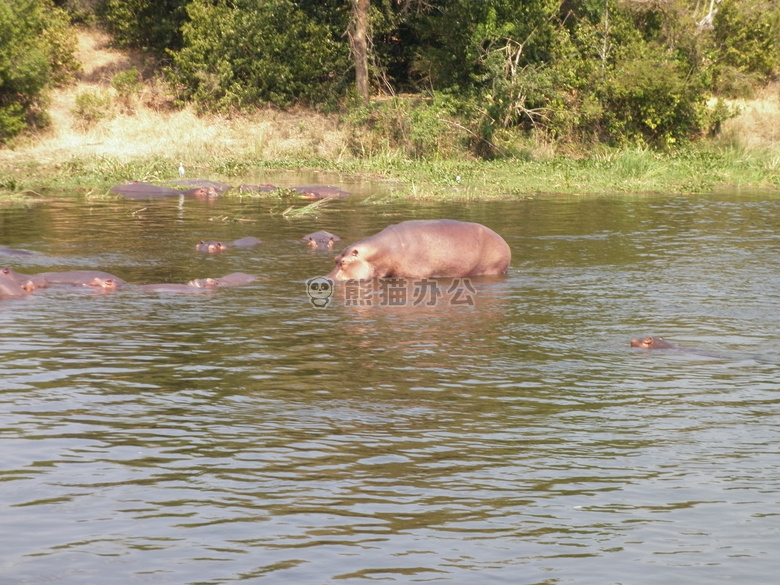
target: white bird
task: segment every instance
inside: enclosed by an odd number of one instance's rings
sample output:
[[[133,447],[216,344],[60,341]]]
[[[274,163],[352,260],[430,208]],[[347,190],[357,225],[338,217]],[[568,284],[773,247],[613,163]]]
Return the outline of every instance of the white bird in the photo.
[[[185,174],[185,170],[183,165],[184,164],[180,162],[179,166],[178,171],[180,178],[183,178]]]

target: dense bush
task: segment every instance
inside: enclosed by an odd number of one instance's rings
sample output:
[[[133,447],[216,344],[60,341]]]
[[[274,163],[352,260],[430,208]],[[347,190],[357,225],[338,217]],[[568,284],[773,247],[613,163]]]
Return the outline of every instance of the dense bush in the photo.
[[[187,6],[191,0],[102,0],[97,8],[98,15],[113,35],[117,45],[142,49],[158,56],[165,56],[167,50],[178,50],[182,45],[181,27],[187,19]]]
[[[183,27],[184,49],[171,53],[174,61],[170,76],[178,85],[180,97],[185,100],[191,100],[203,108],[219,110],[242,109],[268,103],[280,106],[288,106],[298,102],[314,104],[327,102],[334,94],[334,89],[345,82],[344,73],[348,68],[344,39],[334,38],[329,27],[312,19],[289,0],[268,0],[261,2],[250,0],[221,1],[193,0],[188,7],[189,21]]]
[[[345,121],[353,127],[350,133],[350,147],[354,154],[362,156],[372,156],[399,153],[407,158],[420,159],[455,156],[462,152],[471,139],[470,133],[456,121],[462,117],[461,104],[448,96],[440,94],[433,98],[394,98],[352,108]]]
[[[714,19],[714,29],[713,72],[715,88],[722,93],[739,97],[751,93],[752,88],[780,75],[780,7],[777,2],[771,2],[767,0],[724,0]]]
[[[54,6],[51,0],[0,0],[0,143],[5,142],[31,125],[41,126],[47,123],[45,108],[46,91],[52,84],[64,81],[76,70],[77,64],[72,57],[75,41],[70,31],[65,13]]]

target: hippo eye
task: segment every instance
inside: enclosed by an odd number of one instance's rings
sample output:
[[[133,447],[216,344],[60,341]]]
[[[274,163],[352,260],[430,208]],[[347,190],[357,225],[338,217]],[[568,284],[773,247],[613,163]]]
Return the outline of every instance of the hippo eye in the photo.
[[[358,255],[358,251],[359,250],[355,249],[352,252],[353,257]]]

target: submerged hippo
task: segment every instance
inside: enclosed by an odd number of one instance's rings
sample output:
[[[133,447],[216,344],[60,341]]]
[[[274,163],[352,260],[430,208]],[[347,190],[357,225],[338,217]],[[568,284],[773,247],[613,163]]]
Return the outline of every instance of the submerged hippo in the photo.
[[[0,275],[0,299],[17,299],[26,297],[34,289],[21,284],[10,278],[2,275]],[[29,287],[32,287],[31,282]]]
[[[30,256],[36,254],[30,251],[19,249],[5,248],[7,247],[0,246],[0,255],[9,256]]]
[[[145,291],[163,293],[197,293],[206,291],[207,289],[196,287],[188,284],[168,283],[162,283],[158,284],[131,285],[129,288]]]
[[[324,185],[306,185],[304,186],[300,186],[292,187],[292,190],[298,192],[302,197],[310,199],[321,199],[329,197],[345,197],[349,196],[349,192],[343,190],[337,187]]]
[[[193,279],[187,284],[192,287],[211,289],[228,287],[233,286],[241,286],[256,281],[257,277],[245,273],[237,272],[238,273],[233,273],[220,278]]]
[[[188,187],[192,189],[198,188],[211,189],[219,195],[230,189],[230,185],[224,183],[202,179],[185,179],[183,180],[178,180],[173,182],[173,184]]]
[[[114,291],[120,288],[124,289],[145,291],[163,293],[194,293],[203,292],[205,287],[197,287],[189,284],[171,283],[161,283],[137,285],[120,282],[112,278],[106,278],[94,277],[87,285],[106,292]]]
[[[211,253],[220,252],[232,247],[250,247],[256,245],[262,244],[261,240],[255,237],[249,236],[228,243],[224,243],[217,241],[210,240],[208,241],[201,240],[196,246],[196,251]]]
[[[271,184],[262,184],[258,185],[248,184],[243,184],[238,187],[239,193],[248,193],[252,192],[263,193],[269,193],[277,190],[279,188]]]
[[[326,231],[319,231],[302,236],[302,240],[306,242],[310,248],[332,248],[335,242],[340,241],[341,237]]]
[[[506,273],[511,259],[510,248],[502,237],[490,229],[480,224],[446,219],[434,220],[412,220],[389,226],[380,232],[345,248],[335,259],[336,266],[327,277],[338,281],[391,277],[399,277],[416,279],[430,277],[459,277],[485,275],[500,275]]]
[[[160,198],[164,197],[179,196],[183,192],[178,190],[154,185],[150,183],[141,181],[134,181],[126,184],[114,186],[109,191],[121,195],[126,199],[136,200]]]
[[[664,340],[663,338],[650,336],[643,339],[632,339],[630,343],[631,347],[636,347],[644,349],[679,349],[677,346]]]
[[[22,285],[32,286],[37,289],[41,288],[45,288],[48,284],[47,280],[42,276],[38,274],[25,274],[19,273],[8,267],[0,268],[0,275],[10,279]]]
[[[74,271],[52,272],[47,272],[39,273],[37,276],[45,279],[47,283],[55,285],[59,284],[63,285],[86,286],[90,286],[95,278],[104,279],[112,279],[120,285],[125,284],[124,280],[110,273],[97,270],[72,270]]]
[[[181,195],[190,197],[194,197],[198,199],[204,199],[209,200],[214,199],[220,196],[221,194],[218,190],[212,187],[199,187],[180,192]]]
[[[220,188],[201,182],[199,186],[186,190],[180,190],[172,188],[164,187],[141,181],[135,182],[129,182],[129,183],[112,187],[109,191],[121,195],[126,199],[135,200],[151,199],[181,196],[193,197],[201,199],[212,199],[218,197],[221,193]],[[217,182],[212,185],[222,185]]]

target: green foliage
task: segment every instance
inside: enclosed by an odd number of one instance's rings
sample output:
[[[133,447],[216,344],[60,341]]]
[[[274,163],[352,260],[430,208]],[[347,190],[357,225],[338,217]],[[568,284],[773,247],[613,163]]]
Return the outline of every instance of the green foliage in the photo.
[[[598,88],[597,93],[603,106],[601,135],[612,143],[621,144],[629,143],[667,148],[696,136],[701,132],[705,102],[701,88],[690,82],[680,70],[679,65],[673,62],[647,59],[639,59],[625,62],[622,67],[603,81]]]
[[[43,126],[49,121],[44,112],[46,90],[54,84],[68,79],[78,66],[72,56],[75,41],[70,32],[66,15],[49,0],[0,0],[0,143],[6,142],[29,126]]]
[[[463,146],[468,143],[469,132],[456,121],[460,105],[458,101],[445,95],[439,94],[431,99],[416,98],[412,99],[397,98],[353,108],[347,120],[352,129],[350,133],[350,148],[356,155],[367,156],[394,153],[413,159],[432,159],[456,156],[463,151]]]
[[[75,107],[73,113],[80,126],[84,129],[91,127],[99,121],[111,115],[112,111],[112,102],[111,97],[107,92],[99,90],[86,90],[79,93],[75,99]]]
[[[141,74],[136,67],[131,67],[130,69],[116,74],[111,78],[111,84],[117,94],[119,104],[127,111],[133,112],[133,99],[138,93],[143,86]]]
[[[118,95],[122,97],[128,97],[139,91],[142,87],[142,83],[141,74],[135,66],[125,71],[115,74],[112,78],[111,83],[112,87],[116,90]]]
[[[727,95],[742,96],[750,93],[751,86],[762,85],[772,78],[780,75],[780,4],[766,0],[750,0],[744,1],[724,0],[720,6],[714,20],[714,73],[716,88]]]
[[[339,87],[342,73],[346,68],[346,51],[343,39],[335,38],[328,27],[311,19],[290,0],[265,0],[261,2],[246,0],[225,1],[193,0],[188,7],[190,21],[183,26],[184,49],[171,53],[174,64],[169,73],[178,85],[181,99],[193,101],[204,109],[225,110],[250,108],[265,103],[286,107],[301,102],[310,104],[326,102]]]
[[[182,46],[181,27],[187,19],[187,6],[191,0],[103,0],[97,9],[98,15],[105,23],[117,42],[121,46],[138,48],[163,57],[167,50],[176,50]]]
[[[400,98],[354,109],[349,118],[355,130],[351,147],[357,153],[391,152],[420,160],[446,156],[466,148],[479,157],[527,156],[518,144],[537,138],[559,142],[605,143],[667,149],[715,130],[733,113],[720,104],[708,110],[704,104],[711,95],[749,96],[754,88],[780,76],[780,4],[775,0],[721,0],[710,28],[701,24],[710,3],[694,0],[631,1],[611,0],[372,0],[370,67],[375,90],[399,97],[401,91],[415,91],[417,99]],[[180,103],[194,103],[199,110],[228,112],[270,105],[284,108],[302,105],[333,110],[348,100],[354,77],[348,37],[352,3],[344,0],[56,0],[81,21],[97,15],[113,33],[119,45],[147,50],[168,60],[165,72]],[[0,0],[0,142],[8,139],[32,123],[41,123],[46,86],[67,80],[74,70],[73,40],[64,11],[55,8],[52,0]],[[77,106],[79,118],[86,127],[112,111],[99,95],[84,95]],[[126,108],[141,85],[136,69],[116,75],[111,83]]]

